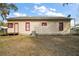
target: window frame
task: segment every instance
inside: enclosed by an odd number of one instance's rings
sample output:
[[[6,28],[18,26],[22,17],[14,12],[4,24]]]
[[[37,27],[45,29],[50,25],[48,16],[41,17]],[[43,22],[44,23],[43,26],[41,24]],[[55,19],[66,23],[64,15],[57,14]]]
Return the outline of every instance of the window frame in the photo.
[[[8,28],[13,28],[13,23],[8,23]]]
[[[63,22],[59,22],[59,31],[63,31],[64,29],[64,23]]]
[[[47,26],[47,22],[42,22],[41,25],[43,26]]]
[[[25,22],[25,29],[26,31],[30,31],[30,26],[30,22]],[[28,26],[29,29],[27,29]],[[29,25],[27,25],[28,23]]]

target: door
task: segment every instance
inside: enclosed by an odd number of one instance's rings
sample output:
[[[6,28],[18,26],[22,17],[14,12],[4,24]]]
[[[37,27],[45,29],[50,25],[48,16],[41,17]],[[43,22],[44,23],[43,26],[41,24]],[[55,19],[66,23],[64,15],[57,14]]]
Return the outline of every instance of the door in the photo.
[[[19,33],[19,27],[18,23],[15,23],[14,26],[14,33]]]

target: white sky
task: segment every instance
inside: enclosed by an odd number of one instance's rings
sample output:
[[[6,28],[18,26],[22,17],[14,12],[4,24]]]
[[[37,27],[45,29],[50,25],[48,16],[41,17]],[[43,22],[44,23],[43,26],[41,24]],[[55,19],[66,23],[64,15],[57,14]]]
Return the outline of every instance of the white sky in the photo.
[[[5,3],[3,2],[7,3],[5,2],[10,3],[20,3],[18,2],[23,3],[21,2],[26,3],[24,2],[31,3],[69,3],[67,2],[72,3],[79,3],[79,0],[0,0],[1,3]]]

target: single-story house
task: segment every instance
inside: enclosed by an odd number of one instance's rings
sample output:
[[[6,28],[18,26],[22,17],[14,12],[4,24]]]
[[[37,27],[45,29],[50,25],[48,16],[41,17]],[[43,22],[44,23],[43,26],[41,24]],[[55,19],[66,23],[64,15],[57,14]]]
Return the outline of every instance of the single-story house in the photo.
[[[12,33],[25,34],[30,34],[34,31],[38,34],[46,34],[50,35],[55,34],[69,34],[70,32],[70,22],[71,18],[65,17],[56,17],[42,16],[31,16],[27,17],[15,17],[6,19],[8,20],[8,33]]]

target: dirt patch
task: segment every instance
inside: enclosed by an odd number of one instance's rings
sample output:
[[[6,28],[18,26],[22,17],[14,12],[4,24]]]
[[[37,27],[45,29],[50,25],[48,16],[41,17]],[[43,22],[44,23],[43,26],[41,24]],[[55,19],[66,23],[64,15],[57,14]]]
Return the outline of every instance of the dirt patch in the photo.
[[[71,36],[73,35],[69,36],[70,35],[66,36],[49,36],[45,35],[34,37],[36,38],[28,36],[17,35],[15,36],[0,36],[0,55],[16,56],[16,55],[19,56],[25,56],[23,55],[28,56],[29,55],[30,56],[34,56],[32,55],[39,56],[60,56],[58,55],[62,56],[65,55],[66,56],[70,56],[68,55],[72,56],[76,56],[79,55],[79,36]]]

